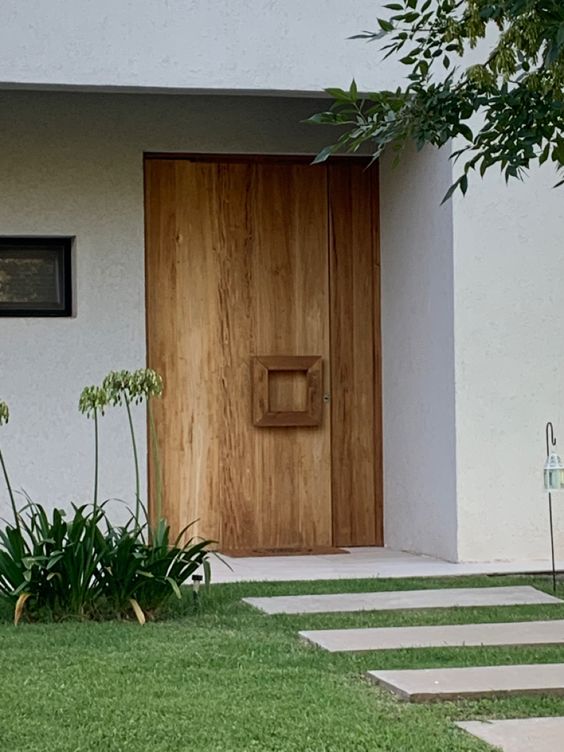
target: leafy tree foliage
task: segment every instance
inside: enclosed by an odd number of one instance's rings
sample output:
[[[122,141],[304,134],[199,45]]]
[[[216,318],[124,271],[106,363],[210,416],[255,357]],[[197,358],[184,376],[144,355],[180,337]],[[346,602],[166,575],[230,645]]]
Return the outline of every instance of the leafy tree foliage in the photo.
[[[321,162],[339,150],[355,151],[367,143],[376,160],[389,145],[399,153],[407,142],[413,141],[421,149],[426,143],[440,147],[459,136],[453,158],[462,159],[463,167],[447,198],[458,188],[465,194],[471,170],[483,174],[493,166],[499,166],[506,179],[521,178],[532,164],[553,161],[559,170],[564,166],[564,0],[398,0],[385,5],[388,17],[378,19],[379,31],[365,31],[352,38],[383,41],[384,57],[397,57],[406,68],[406,84],[397,90],[360,94],[354,81],[349,90],[327,89],[334,100],[329,111],[315,114],[310,121],[341,126],[343,130],[336,143],[322,150],[316,159]],[[477,57],[479,62],[467,62]]]

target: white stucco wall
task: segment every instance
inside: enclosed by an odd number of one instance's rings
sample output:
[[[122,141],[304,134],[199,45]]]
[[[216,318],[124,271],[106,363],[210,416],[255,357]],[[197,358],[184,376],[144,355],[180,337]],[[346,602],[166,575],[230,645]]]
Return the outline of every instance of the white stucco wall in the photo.
[[[77,316],[71,319],[0,318],[0,398],[9,402],[13,418],[0,437],[15,487],[26,489],[34,499],[50,506],[89,500],[92,487],[92,425],[76,411],[82,386],[98,382],[111,369],[139,367],[145,364],[144,281],[143,151],[184,151],[278,153],[313,153],[328,140],[318,128],[299,123],[318,106],[303,100],[252,99],[240,97],[195,97],[11,92],[0,94],[1,128],[0,169],[0,235],[76,235]],[[125,415],[112,413],[102,420],[102,495],[133,501],[134,482]],[[137,421],[142,457],[145,453],[144,417],[138,410]],[[0,516],[6,516],[6,494],[0,490]]]
[[[441,199],[451,180],[448,153],[431,150],[406,155],[396,170],[385,159],[381,172],[383,380],[384,396],[385,532],[387,545],[460,560],[547,558],[548,549],[546,498],[542,492],[540,471],[544,458],[544,422],[552,417],[564,443],[563,373],[564,203],[549,171],[509,187],[493,176],[474,182],[468,195],[440,208]],[[9,401],[13,419],[0,438],[15,485],[49,506],[90,499],[92,479],[92,426],[75,409],[82,386],[99,381],[109,369],[142,365],[145,360],[143,198],[142,151],[312,153],[334,135],[299,122],[318,106],[312,101],[296,99],[159,95],[4,92],[0,97],[2,145],[0,151],[0,234],[66,234],[76,236],[77,317],[72,319],[0,319],[0,398]],[[124,415],[109,414],[102,422],[102,494],[133,501],[133,474]],[[555,496],[555,516],[559,549],[564,551],[564,506]],[[139,436],[144,457],[144,419],[137,413]],[[0,491],[0,516],[7,514],[5,494]]]
[[[451,182],[451,168],[447,151],[426,150],[407,154],[395,170],[390,159],[384,159],[381,169],[382,180],[381,203],[383,380],[385,535],[386,545],[454,560],[457,556],[457,525],[455,437],[453,294],[452,205],[439,206]]]
[[[386,500],[385,536],[387,545],[463,561],[506,560],[549,560],[547,497],[542,491],[545,421],[553,419],[564,450],[564,307],[561,294],[564,287],[564,193],[551,189],[556,180],[551,168],[532,172],[524,182],[509,184],[495,174],[474,180],[466,198],[457,194],[451,203],[441,208],[440,201],[452,179],[446,153],[429,150],[419,155],[409,155],[395,171],[385,159],[382,169],[382,256],[385,496]],[[554,503],[557,552],[564,550],[564,506],[557,494]]]
[[[548,532],[547,499],[542,490],[542,467],[545,459],[544,430],[546,420],[553,419],[563,453],[564,447],[564,189],[552,190],[556,180],[552,169],[532,173],[524,182],[505,185],[505,181],[492,173],[481,183],[476,178],[466,198],[454,200],[455,310],[459,556],[461,560],[504,559],[546,559],[550,552]],[[564,502],[557,493],[555,499],[555,523],[560,557],[564,549]]]
[[[351,41],[347,38],[364,29],[377,29],[377,19],[385,0],[358,0],[351,4],[336,0],[148,0],[4,0],[0,5],[0,83],[112,87],[147,87],[161,89],[300,91],[318,92],[326,86],[348,86],[354,76],[365,89],[392,86],[400,66],[390,61],[384,64],[376,47],[361,41]]]

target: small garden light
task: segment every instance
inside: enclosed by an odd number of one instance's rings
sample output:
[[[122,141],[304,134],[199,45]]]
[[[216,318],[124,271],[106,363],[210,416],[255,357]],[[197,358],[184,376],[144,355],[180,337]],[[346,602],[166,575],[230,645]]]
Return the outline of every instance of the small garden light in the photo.
[[[564,465],[559,455],[553,450],[548,456],[544,468],[544,487],[547,492],[561,491],[564,490]]]
[[[197,608],[199,605],[199,590],[200,584],[203,580],[203,577],[200,575],[192,575],[192,589],[194,606]]]
[[[554,536],[552,502],[552,493],[558,491],[564,491],[564,465],[559,455],[556,450],[556,439],[554,435],[553,423],[549,421],[546,425],[545,432],[547,458],[544,467],[544,490],[548,492],[549,508],[550,537],[551,547],[552,569],[553,591],[556,592],[556,572],[555,559]]]

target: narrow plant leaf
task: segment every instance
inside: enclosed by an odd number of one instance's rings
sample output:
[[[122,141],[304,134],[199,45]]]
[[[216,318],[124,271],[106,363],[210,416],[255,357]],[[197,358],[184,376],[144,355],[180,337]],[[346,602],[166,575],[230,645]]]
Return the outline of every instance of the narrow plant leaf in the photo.
[[[144,613],[136,599],[130,597],[129,602],[131,605],[135,615],[140,625],[144,625],[146,622],[146,618]]]
[[[22,593],[18,598],[15,608],[14,613],[14,625],[17,626],[22,616],[25,604],[31,595],[31,593]]]
[[[206,588],[209,588],[211,581],[211,568],[210,563],[208,559],[204,559],[202,563],[203,570],[204,574],[204,580]]]
[[[179,587],[177,583],[172,577],[168,576],[165,579],[170,585],[174,593],[179,600],[182,598],[182,595]]]
[[[326,147],[325,147],[317,154],[312,163],[313,164],[319,164],[325,162],[329,157],[335,153],[336,149],[336,145],[331,145]]]

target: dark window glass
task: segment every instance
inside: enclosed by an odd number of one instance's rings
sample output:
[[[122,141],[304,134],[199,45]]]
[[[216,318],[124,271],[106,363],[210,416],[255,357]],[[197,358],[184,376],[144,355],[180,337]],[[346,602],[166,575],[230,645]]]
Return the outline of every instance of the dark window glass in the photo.
[[[0,316],[68,316],[72,315],[71,252],[72,238],[14,238],[0,237]]]

